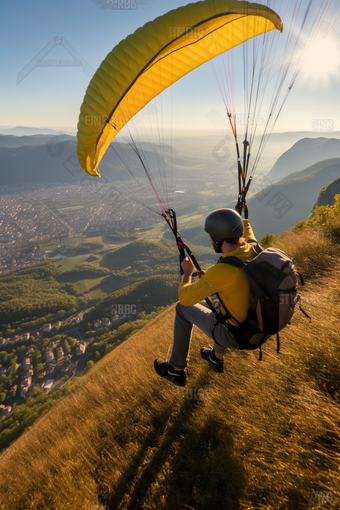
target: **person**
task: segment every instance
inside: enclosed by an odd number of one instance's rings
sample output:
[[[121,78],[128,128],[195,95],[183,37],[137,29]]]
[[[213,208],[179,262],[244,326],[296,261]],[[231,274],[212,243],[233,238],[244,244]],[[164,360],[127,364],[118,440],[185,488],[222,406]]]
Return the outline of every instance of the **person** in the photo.
[[[224,353],[227,348],[239,349],[240,345],[224,323],[217,320],[213,312],[203,299],[218,292],[220,298],[232,316],[240,323],[246,320],[250,304],[250,284],[248,279],[241,269],[227,264],[218,263],[210,267],[200,279],[192,284],[192,275],[194,268],[191,258],[186,257],[181,264],[184,274],[178,291],[179,301],[176,306],[176,313],[174,325],[174,339],[172,351],[169,362],[159,358],[154,361],[154,367],[158,375],[180,386],[185,386],[187,374],[186,370],[193,327],[195,325],[214,341],[212,348],[202,348],[200,352],[203,359],[218,373],[222,373],[224,369]],[[209,214],[205,222],[205,230],[208,234],[213,247],[216,253],[222,253],[222,257],[234,256],[244,261],[252,259],[257,255],[249,241],[256,241],[253,231],[248,220],[243,218],[234,210],[225,208],[216,210]],[[239,326],[235,321],[229,319],[230,325]]]

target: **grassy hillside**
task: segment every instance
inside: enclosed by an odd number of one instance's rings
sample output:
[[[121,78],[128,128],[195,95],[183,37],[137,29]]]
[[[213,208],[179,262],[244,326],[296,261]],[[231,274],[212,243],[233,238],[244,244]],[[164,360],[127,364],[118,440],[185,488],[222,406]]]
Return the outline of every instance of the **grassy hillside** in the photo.
[[[153,370],[153,359],[159,356],[166,357],[171,348],[174,308],[170,308],[112,352],[91,369],[83,386],[59,402],[0,456],[0,504],[19,509],[73,509],[106,504],[112,509],[264,509],[283,510],[319,508],[318,502],[328,502],[327,508],[339,508],[340,486],[339,460],[340,450],[339,376],[340,356],[339,322],[340,312],[340,273],[338,267],[339,250],[319,225],[292,232],[276,243],[292,254],[307,278],[307,286],[302,290],[303,306],[312,315],[312,324],[298,311],[282,335],[282,352],[276,355],[274,341],[268,341],[264,348],[264,362],[259,362],[257,352],[227,352],[225,374],[216,374],[200,359],[199,348],[210,343],[200,331],[194,330],[186,388],[179,388],[158,377]]]

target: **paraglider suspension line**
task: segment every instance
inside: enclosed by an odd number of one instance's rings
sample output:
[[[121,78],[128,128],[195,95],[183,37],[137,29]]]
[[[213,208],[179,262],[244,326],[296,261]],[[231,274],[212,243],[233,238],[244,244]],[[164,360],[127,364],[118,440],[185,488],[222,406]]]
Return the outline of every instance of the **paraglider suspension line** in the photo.
[[[180,274],[183,275],[183,270],[181,266],[181,263],[185,258],[187,256],[191,259],[194,265],[197,270],[198,271],[191,276],[195,277],[196,276],[200,277],[204,275],[204,270],[203,272],[201,268],[194,255],[188,245],[184,243],[177,228],[177,220],[175,211],[173,209],[169,209],[162,215],[167,223],[170,229],[173,233],[175,237],[180,258]],[[217,320],[220,321],[220,319],[215,308],[209,298],[204,299]]]

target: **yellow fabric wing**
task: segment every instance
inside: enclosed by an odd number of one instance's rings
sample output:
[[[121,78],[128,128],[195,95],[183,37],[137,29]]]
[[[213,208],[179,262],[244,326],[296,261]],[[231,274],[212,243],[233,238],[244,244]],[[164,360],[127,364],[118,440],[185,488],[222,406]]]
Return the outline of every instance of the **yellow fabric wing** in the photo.
[[[282,22],[277,14],[263,5],[235,0],[205,0],[176,9],[148,23],[119,43],[107,56],[93,77],[88,87],[80,112],[77,137],[78,141],[77,153],[82,168],[91,175],[99,175],[98,166],[105,152],[116,135],[130,119],[155,97],[168,87],[184,76],[204,63],[251,38],[274,29],[282,30]]]

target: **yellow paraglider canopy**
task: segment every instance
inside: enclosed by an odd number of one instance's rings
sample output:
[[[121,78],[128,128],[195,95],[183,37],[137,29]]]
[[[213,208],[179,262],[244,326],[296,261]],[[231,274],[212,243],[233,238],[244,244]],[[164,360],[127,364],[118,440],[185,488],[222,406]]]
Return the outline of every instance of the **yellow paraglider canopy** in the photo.
[[[80,112],[77,137],[78,141],[77,153],[82,168],[91,175],[99,175],[98,166],[105,152],[114,138],[129,120],[157,95],[181,78],[204,63],[251,38],[274,29],[282,30],[282,21],[275,12],[263,5],[235,0],[205,0],[173,10],[140,28],[117,45],[107,56],[93,77],[88,87]]]

